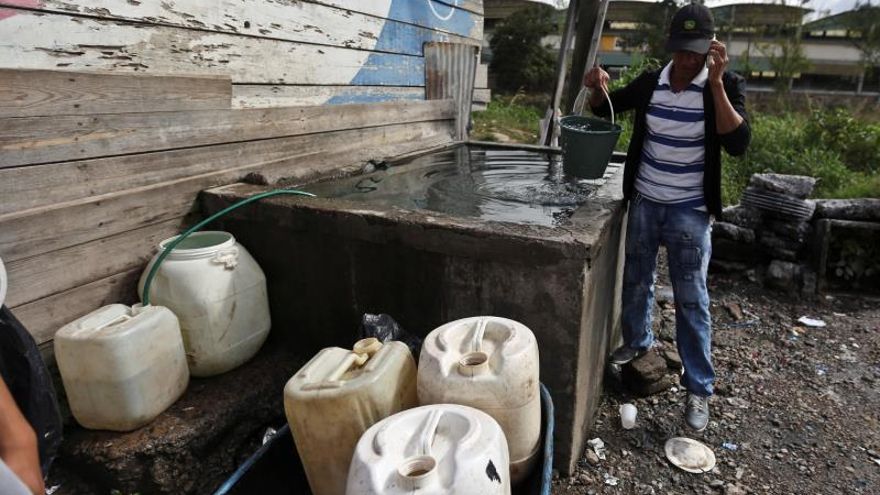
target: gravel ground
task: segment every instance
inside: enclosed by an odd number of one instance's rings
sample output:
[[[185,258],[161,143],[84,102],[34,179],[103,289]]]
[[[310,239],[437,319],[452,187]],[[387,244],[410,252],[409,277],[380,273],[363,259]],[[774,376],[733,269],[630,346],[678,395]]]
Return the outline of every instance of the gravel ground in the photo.
[[[605,460],[598,459],[589,447],[574,476],[554,480],[554,494],[591,494],[598,493],[653,494],[703,493],[728,495],[748,493],[791,494],[880,494],[880,299],[868,296],[825,296],[812,300],[797,299],[787,294],[768,291],[746,277],[711,274],[710,279],[713,322],[713,356],[717,374],[716,393],[711,402],[711,425],[702,433],[693,433],[684,423],[685,392],[678,386],[650,397],[635,397],[613,379],[606,380],[605,392],[591,436],[601,438],[606,445]],[[714,451],[718,465],[709,473],[693,474],[679,470],[666,460],[663,448],[667,438],[685,436],[701,441]],[[668,278],[661,268],[654,324],[660,354],[674,351],[674,315]],[[618,406],[629,401],[639,407],[636,428],[625,431],[620,424]],[[819,318],[828,324],[823,328],[808,328],[796,322],[800,316]]]

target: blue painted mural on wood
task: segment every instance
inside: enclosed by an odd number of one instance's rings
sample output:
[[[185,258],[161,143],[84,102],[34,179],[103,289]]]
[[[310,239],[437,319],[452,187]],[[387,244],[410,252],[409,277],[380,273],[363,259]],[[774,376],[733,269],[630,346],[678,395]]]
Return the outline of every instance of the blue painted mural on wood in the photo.
[[[351,81],[352,86],[424,86],[424,60],[422,56],[424,43],[431,41],[443,41],[449,38],[442,32],[419,30],[410,25],[396,23],[385,23],[374,48],[377,53],[371,53],[361,68]],[[388,17],[470,37],[476,22],[481,22],[479,16],[454,6],[458,4],[458,0],[451,0],[447,3],[434,0],[392,0]],[[327,104],[362,103],[381,101],[381,95],[352,92],[333,96]],[[418,56],[397,55],[382,52],[407,53]],[[395,99],[390,93],[388,99]]]

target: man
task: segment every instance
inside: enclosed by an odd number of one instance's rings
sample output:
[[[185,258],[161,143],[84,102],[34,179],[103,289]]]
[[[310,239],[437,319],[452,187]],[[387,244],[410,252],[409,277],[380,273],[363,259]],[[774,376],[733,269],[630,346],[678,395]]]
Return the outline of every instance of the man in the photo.
[[[714,39],[714,22],[710,11],[702,5],[692,4],[680,9],[673,18],[666,46],[673,59],[662,70],[645,72],[625,87],[609,94],[615,111],[635,110],[634,132],[629,146],[624,175],[624,196],[629,202],[623,293],[623,345],[612,353],[611,363],[624,364],[644,354],[653,344],[651,321],[656,260],[660,244],[666,246],[675,302],[677,343],[684,368],[682,384],[689,391],[685,415],[687,425],[698,431],[705,430],[709,419],[709,398],[712,394],[715,375],[711,361],[711,326],[706,278],[711,251],[711,219],[721,215],[721,147],[733,156],[744,153],[751,138],[745,107],[745,83],[741,77],[726,70],[728,62],[725,46]],[[595,66],[585,77],[585,85],[592,89],[590,104],[595,114],[605,116],[611,112],[605,98],[609,74]]]

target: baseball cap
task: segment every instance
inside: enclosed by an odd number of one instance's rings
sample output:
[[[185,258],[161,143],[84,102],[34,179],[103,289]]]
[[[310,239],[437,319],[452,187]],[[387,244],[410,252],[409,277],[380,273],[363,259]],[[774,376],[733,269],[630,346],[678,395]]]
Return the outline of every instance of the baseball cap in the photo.
[[[699,4],[689,4],[678,10],[672,20],[666,45],[666,50],[670,52],[683,51],[689,51],[704,54],[708,53],[714,33],[714,20],[709,8]]]

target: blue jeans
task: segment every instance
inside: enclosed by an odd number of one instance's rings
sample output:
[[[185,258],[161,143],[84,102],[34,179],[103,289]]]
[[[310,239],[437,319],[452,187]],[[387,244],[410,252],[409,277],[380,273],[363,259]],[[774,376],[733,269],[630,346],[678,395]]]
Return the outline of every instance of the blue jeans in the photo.
[[[712,395],[715,375],[711,360],[711,320],[706,279],[711,252],[710,217],[708,213],[688,208],[668,206],[655,203],[637,193],[630,204],[626,237],[623,288],[622,328],[624,344],[634,349],[647,349],[653,344],[652,315],[656,262],[660,244],[666,246],[675,305],[677,346],[685,371],[680,382],[690,392],[704,397]]]

